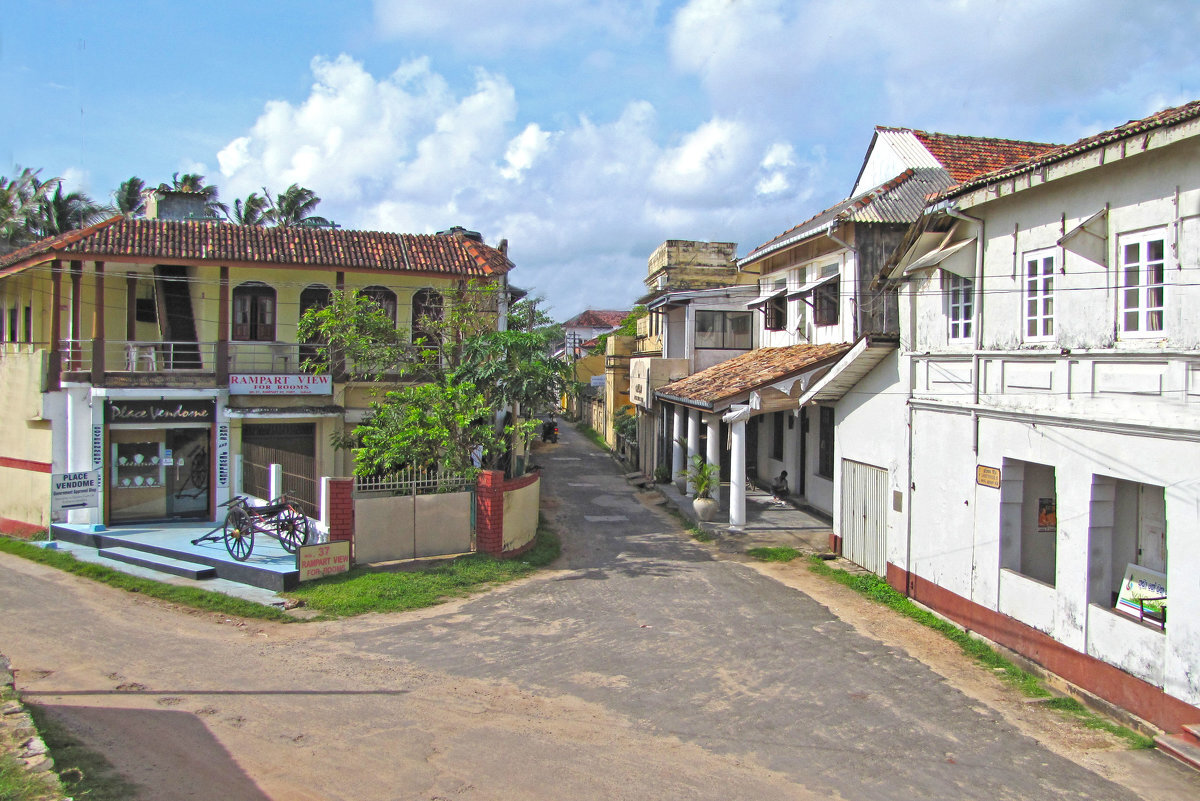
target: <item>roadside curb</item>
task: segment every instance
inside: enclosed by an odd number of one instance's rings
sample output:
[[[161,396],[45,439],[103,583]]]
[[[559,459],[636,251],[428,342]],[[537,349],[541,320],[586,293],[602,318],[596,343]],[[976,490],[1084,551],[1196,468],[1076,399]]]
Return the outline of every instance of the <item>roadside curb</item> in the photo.
[[[9,660],[0,653],[0,695],[4,700],[0,702],[0,728],[15,758],[21,762],[29,773],[40,776],[50,791],[56,793],[60,792],[58,777],[54,771],[54,763],[32,717],[21,701],[15,689],[14,677]]]

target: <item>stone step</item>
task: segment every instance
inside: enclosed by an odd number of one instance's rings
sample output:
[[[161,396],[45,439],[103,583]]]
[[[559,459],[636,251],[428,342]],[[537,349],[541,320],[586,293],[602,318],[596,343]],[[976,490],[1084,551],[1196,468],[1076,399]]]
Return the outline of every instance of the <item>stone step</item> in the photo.
[[[1155,738],[1155,745],[1162,751],[1196,770],[1200,770],[1200,745],[1188,737],[1181,735],[1163,735]]]
[[[1183,727],[1183,736],[1188,737],[1190,736],[1197,744],[1200,744],[1200,723],[1196,723],[1194,724],[1185,724]]]
[[[199,580],[215,578],[217,573],[214,567],[160,555],[118,547],[99,549],[99,555],[109,559],[173,575]]]

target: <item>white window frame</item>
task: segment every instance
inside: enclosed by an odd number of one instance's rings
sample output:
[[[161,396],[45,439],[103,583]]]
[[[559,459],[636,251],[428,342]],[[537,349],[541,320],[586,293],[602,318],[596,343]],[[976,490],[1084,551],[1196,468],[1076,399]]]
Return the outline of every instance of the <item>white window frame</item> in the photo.
[[[970,340],[973,334],[974,292],[974,280],[943,271],[945,289],[948,339],[952,342],[959,342]]]
[[[1025,252],[1021,262],[1022,340],[1028,342],[1042,342],[1055,340],[1055,295],[1057,271],[1060,256],[1056,247]],[[1035,330],[1031,333],[1031,324]]]
[[[1168,235],[1165,226],[1137,232],[1119,235],[1117,243],[1117,318],[1119,337],[1123,339],[1140,338],[1161,338],[1166,336],[1165,302],[1168,261]],[[1157,259],[1150,258],[1150,245],[1156,241],[1160,248]],[[1136,249],[1136,264],[1129,260],[1131,249]],[[1152,301],[1157,292],[1157,303]],[[1137,273],[1131,277],[1131,269]]]

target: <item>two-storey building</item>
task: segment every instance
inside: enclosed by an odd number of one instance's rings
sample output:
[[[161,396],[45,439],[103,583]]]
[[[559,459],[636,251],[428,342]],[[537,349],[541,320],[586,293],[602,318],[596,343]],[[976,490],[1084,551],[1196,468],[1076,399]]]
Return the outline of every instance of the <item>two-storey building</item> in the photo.
[[[1200,524],[1200,101],[1140,119],[942,191],[885,269],[885,279],[901,283],[903,360],[893,384],[855,385],[866,401],[838,421],[839,433],[864,439],[883,425],[909,432],[887,472],[884,513],[891,519],[886,545],[886,574],[894,587],[1165,729],[1200,720]],[[886,393],[910,398],[901,414],[878,399]]]
[[[322,345],[298,340],[298,320],[308,310],[328,303],[334,291],[355,290],[375,300],[401,331],[412,331],[415,321],[441,314],[447,293],[473,279],[504,283],[512,265],[503,251],[460,229],[433,236],[306,228],[274,228],[188,220],[197,210],[189,193],[170,193],[151,206],[155,219],[115,218],[0,256],[0,405],[9,416],[0,445],[0,523],[8,531],[27,532],[50,525],[50,474],[101,471],[101,506],[68,512],[68,522],[106,524],[185,518],[212,520],[236,487],[252,495],[267,495],[267,464],[283,464],[285,490],[315,512],[317,477],[351,473],[350,455],[332,446],[368,414],[372,387],[351,381],[343,368],[316,375],[303,365]],[[503,321],[505,292],[499,292],[498,320]]]

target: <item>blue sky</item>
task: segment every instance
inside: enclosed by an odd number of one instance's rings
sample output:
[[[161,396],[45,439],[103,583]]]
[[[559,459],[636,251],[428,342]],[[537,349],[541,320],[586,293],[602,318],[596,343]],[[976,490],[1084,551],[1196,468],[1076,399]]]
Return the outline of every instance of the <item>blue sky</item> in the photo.
[[[172,2],[11,2],[0,17],[0,77],[6,114],[0,130],[0,175],[17,165],[35,167],[103,200],[131,174],[155,184],[178,171],[204,173],[228,202],[266,186],[277,192],[297,181],[324,198],[320,212],[347,227],[425,233],[460,225],[482,232],[488,243],[509,239],[515,283],[544,296],[559,320],[588,308],[626,308],[642,293],[647,255],[665,238],[736,241],[742,254],[847,194],[876,124],[1063,143],[1200,96],[1200,4],[1186,0],[829,0],[823,3],[776,0],[484,0],[208,3]]]

